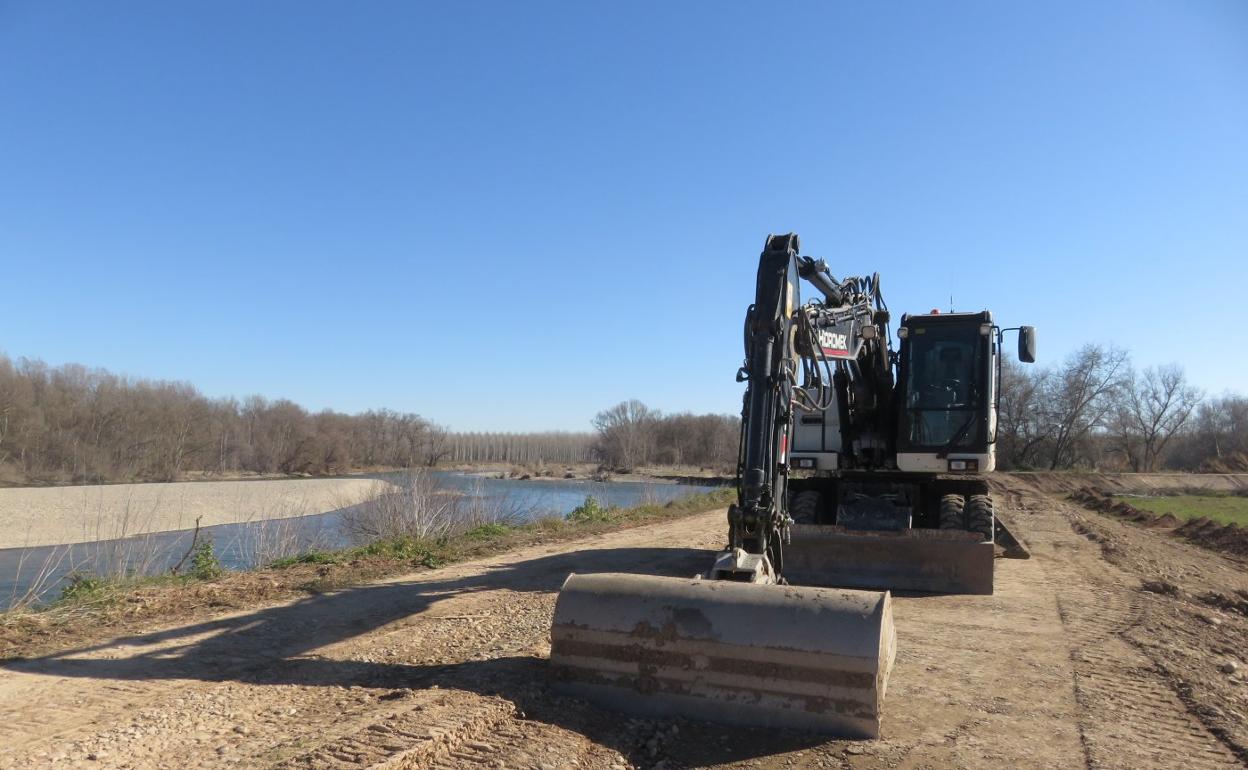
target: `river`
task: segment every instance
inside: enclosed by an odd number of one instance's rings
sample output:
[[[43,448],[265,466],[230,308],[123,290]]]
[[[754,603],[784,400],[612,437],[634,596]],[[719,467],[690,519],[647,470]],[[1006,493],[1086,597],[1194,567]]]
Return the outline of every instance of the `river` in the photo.
[[[183,559],[192,543],[193,529],[69,545],[0,549],[0,610],[32,595],[41,600],[55,599],[71,574],[162,574]],[[486,508],[505,512],[517,520],[567,514],[592,496],[604,506],[629,507],[648,502],[663,503],[695,493],[710,491],[715,487],[678,484],[650,484],[639,482],[599,482],[579,480],[523,480],[491,478],[451,472],[433,472],[438,487],[478,500]],[[315,549],[334,549],[354,545],[343,524],[352,507],[319,514],[203,527],[199,538],[211,537],[217,557],[226,569],[235,570],[261,567],[279,556]],[[388,479],[391,474],[378,474],[377,478]]]

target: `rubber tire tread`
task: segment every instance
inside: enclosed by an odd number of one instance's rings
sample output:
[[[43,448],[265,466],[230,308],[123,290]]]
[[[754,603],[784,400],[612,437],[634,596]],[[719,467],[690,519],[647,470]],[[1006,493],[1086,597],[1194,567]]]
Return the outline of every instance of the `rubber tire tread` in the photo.
[[[789,507],[789,512],[795,523],[802,524],[817,524],[821,500],[820,492],[813,490],[806,490],[794,496]]]
[[[954,529],[963,530],[967,529],[964,509],[966,504],[963,496],[955,494],[948,494],[941,497],[939,512],[939,528],[943,530]]]
[[[973,495],[968,498],[965,510],[968,530],[983,535],[988,542],[994,541],[995,516],[992,498],[988,495]]]

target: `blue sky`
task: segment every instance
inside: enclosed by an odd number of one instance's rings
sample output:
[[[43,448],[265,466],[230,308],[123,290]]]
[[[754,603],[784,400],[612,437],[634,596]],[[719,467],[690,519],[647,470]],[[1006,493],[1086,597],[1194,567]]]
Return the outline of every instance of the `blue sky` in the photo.
[[[1248,278],[1248,4],[1228,2],[966,3],[313,3],[0,3],[0,259],[6,284],[0,308],[0,347],[9,355],[105,367],[137,376],[189,380],[211,396],[256,393],[352,412],[377,405],[413,411],[458,429],[586,429],[595,411],[629,397],[665,410],[737,412],[742,314],[751,297],[758,253],[768,232],[799,231],[807,253],[827,258],[837,276],[879,271],[893,311],[990,307],[1002,324],[1039,326],[1042,363],[1052,363],[1089,340],[1128,347],[1139,365],[1176,362],[1206,391],[1248,390],[1248,357],[1235,353]]]

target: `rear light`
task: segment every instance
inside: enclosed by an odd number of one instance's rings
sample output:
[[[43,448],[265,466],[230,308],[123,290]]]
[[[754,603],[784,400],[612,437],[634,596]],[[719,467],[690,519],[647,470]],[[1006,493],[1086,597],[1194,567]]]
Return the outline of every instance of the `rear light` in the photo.
[[[957,460],[949,460],[947,468],[951,471],[978,471],[978,459],[959,459]]]

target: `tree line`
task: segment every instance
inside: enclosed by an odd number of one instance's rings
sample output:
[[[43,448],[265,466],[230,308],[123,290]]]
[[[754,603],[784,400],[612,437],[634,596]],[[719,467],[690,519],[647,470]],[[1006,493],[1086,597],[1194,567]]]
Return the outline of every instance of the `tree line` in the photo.
[[[997,437],[998,468],[1057,470],[1079,468],[1134,472],[1168,470],[1219,472],[1248,472],[1248,397],[1232,394],[1207,398],[1187,381],[1184,371],[1175,364],[1135,369],[1127,352],[1113,346],[1089,344],[1052,367],[1024,366],[1008,360],[1003,364]],[[730,470],[735,468],[741,420],[729,415],[664,415],[635,400],[623,402],[598,414],[593,422],[598,433],[596,456],[609,467],[626,469],[649,464],[690,464]]]
[[[998,439],[998,460],[1001,468],[1058,470],[1076,468],[1140,471],[1173,470],[1227,472],[1248,470],[1248,398],[1232,394],[1208,398],[1188,382],[1182,369],[1175,364],[1136,369],[1127,352],[1112,346],[1087,344],[1053,367],[1035,368],[1007,362],[1003,369]]]
[[[52,367],[38,360],[0,358],[0,482],[19,483],[169,481],[195,474],[336,474],[360,469],[491,463],[522,465],[598,463],[612,470],[627,470],[649,465],[690,465],[731,472],[736,462],[741,420],[733,415],[664,414],[632,399],[602,411],[591,421],[595,432],[453,433],[417,414],[378,409],[351,415],[331,410],[312,412],[289,400],[208,398],[186,383],[133,378],[73,364]],[[1024,367],[1008,361],[1003,370],[998,431],[998,464],[1005,469],[1062,469],[1079,467],[1130,470],[1248,471],[1248,397],[1234,394],[1205,398],[1175,365],[1134,369],[1126,352],[1111,346],[1088,344],[1051,368]]]
[[[407,467],[435,463],[444,453],[445,430],[418,415],[382,409],[351,415],[328,410],[313,413],[288,400],[207,398],[188,383],[137,379],[74,364],[52,367],[38,360],[0,358],[0,479],[12,483],[171,481],[193,473],[332,474],[373,467]]]
[[[736,466],[740,433],[740,418],[731,415],[678,413],[664,414],[648,407],[638,400],[628,400],[598,413],[592,422],[599,436],[595,444],[596,455],[603,464],[612,469],[629,470],[648,465],[687,465],[732,472]]]
[[[462,432],[446,434],[444,459],[456,464],[470,465],[488,463],[501,463],[524,466],[538,466],[548,464],[580,464],[596,462],[596,436],[587,432],[563,432],[554,431],[523,433],[495,432]]]
[[[51,366],[41,361],[0,356],[0,483],[98,483],[136,481],[172,481],[195,475],[280,474],[330,475],[365,469],[430,467],[445,463],[464,464],[500,463],[529,466],[599,463],[615,468],[628,464],[665,462],[730,465],[735,457],[735,426],[720,436],[714,429],[721,424],[735,425],[735,418],[685,415],[662,416],[646,409],[645,427],[660,429],[644,443],[645,453],[621,458],[609,438],[590,432],[451,432],[417,414],[378,408],[353,415],[330,410],[312,412],[291,401],[253,396],[242,398],[208,398],[190,384],[128,377],[75,364]]]

